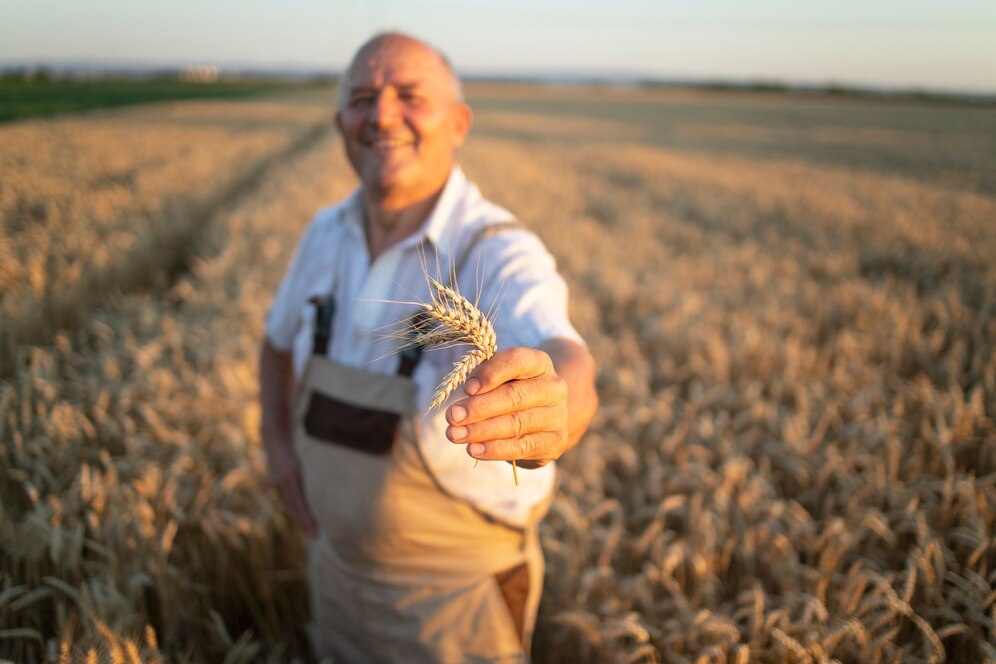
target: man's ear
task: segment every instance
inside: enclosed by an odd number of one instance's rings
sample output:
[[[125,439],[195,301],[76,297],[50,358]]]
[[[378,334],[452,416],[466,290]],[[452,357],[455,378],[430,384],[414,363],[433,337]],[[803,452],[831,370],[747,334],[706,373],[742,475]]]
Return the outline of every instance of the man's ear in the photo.
[[[337,110],[334,115],[334,123],[340,135],[344,134],[341,115],[341,112]]]
[[[458,147],[463,144],[469,133],[473,123],[473,114],[471,109],[467,104],[459,103],[454,106],[452,119],[453,125],[454,146]]]

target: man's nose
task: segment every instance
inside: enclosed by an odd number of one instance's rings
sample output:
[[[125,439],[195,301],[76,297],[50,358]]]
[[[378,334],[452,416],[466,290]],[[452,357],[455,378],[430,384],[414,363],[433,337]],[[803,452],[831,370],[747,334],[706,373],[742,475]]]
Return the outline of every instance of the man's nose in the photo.
[[[389,125],[400,117],[400,104],[396,94],[389,90],[384,90],[377,98],[376,103],[372,106],[370,119],[375,125],[380,126]]]

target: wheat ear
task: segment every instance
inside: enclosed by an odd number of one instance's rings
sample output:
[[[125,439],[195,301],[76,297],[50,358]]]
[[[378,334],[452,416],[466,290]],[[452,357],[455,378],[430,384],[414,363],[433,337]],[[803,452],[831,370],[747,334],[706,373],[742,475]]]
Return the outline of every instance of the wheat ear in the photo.
[[[463,384],[472,370],[493,356],[497,349],[497,341],[492,322],[476,306],[457,291],[427,276],[430,287],[430,303],[422,303],[422,311],[408,319],[408,326],[415,332],[408,343],[422,347],[458,343],[463,343],[472,347],[453,366],[437,387],[428,409],[433,410],[442,404],[456,388]],[[517,466],[512,461],[515,485],[518,485]]]
[[[442,404],[453,391],[465,381],[470,372],[489,357],[484,351],[475,348],[464,355],[459,361],[455,362],[452,369],[443,379],[437,387],[429,407],[430,411]]]
[[[471,371],[480,364],[493,356],[497,348],[496,336],[490,320],[472,303],[453,289],[429,277],[431,303],[423,304],[424,312],[420,320],[413,320],[412,325],[418,332],[412,341],[420,345],[427,346],[456,342],[468,344],[471,348],[453,367],[436,389],[428,410],[435,409],[444,402],[453,391],[464,382]]]

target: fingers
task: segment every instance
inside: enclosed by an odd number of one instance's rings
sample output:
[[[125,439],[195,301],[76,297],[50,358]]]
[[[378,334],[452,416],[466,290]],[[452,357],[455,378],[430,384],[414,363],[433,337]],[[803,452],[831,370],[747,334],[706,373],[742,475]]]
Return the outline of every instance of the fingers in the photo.
[[[465,426],[491,418],[511,413],[521,413],[530,409],[548,407],[563,403],[567,396],[567,383],[554,374],[544,374],[532,379],[516,379],[486,391],[482,389],[476,395],[455,404],[447,410],[446,419],[452,425]]]
[[[546,462],[558,458],[566,448],[567,435],[566,383],[556,376],[544,377],[513,381],[488,392],[461,401],[448,409],[447,418],[451,423],[446,433],[453,443],[468,444],[468,454],[479,459],[520,459]]]
[[[467,381],[466,391],[470,396],[447,409],[447,437],[455,443],[467,445],[468,454],[477,459],[501,459],[522,461],[522,467],[538,467],[558,458],[567,447],[567,383],[556,374],[550,357],[544,352],[526,348],[511,348],[499,353],[476,369],[471,379]]]
[[[468,454],[476,459],[485,460],[515,460],[522,467],[536,467],[544,465],[558,458],[563,452],[566,446],[566,435],[550,431],[534,433],[521,438],[511,439],[492,440],[485,443],[473,443],[467,446]]]
[[[514,411],[465,425],[451,425],[446,432],[447,436],[451,441],[462,444],[507,439],[515,440],[536,432],[553,431],[564,426],[562,409],[547,406],[518,411]]]
[[[465,392],[472,396],[489,392],[511,381],[533,378],[546,374],[554,374],[553,365],[549,355],[541,351],[522,347],[514,347],[498,352],[488,361],[480,365],[465,384]]]

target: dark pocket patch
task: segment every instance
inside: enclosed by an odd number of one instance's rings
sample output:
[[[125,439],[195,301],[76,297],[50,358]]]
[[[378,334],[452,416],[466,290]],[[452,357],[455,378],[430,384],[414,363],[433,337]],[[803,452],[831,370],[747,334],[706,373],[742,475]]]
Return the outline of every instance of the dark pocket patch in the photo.
[[[520,641],[524,641],[524,629],[526,606],[528,598],[530,584],[529,565],[524,562],[514,567],[494,575],[496,581],[516,629]]]
[[[388,453],[393,445],[400,420],[400,415],[396,413],[353,405],[317,392],[312,391],[304,420],[304,429],[312,437],[328,443],[337,444],[359,451],[375,455],[382,455]]]

